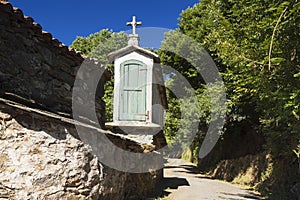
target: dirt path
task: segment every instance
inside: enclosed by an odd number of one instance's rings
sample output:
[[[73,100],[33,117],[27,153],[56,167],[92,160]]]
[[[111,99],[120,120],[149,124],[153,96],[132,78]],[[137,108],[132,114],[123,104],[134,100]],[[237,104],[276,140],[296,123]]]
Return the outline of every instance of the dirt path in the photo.
[[[163,190],[163,196],[168,196],[167,199],[170,200],[217,200],[221,199],[232,200],[247,200],[262,199],[237,186],[223,182],[215,180],[210,179],[200,175],[195,171],[195,167],[191,164],[179,159],[169,159],[167,164],[164,170],[164,178],[163,182],[161,186],[161,190]]]

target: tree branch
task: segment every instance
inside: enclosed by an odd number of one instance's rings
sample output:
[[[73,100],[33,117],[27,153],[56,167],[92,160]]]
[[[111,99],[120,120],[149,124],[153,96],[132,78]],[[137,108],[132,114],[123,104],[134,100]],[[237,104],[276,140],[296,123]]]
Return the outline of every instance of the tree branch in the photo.
[[[269,72],[271,69],[271,57],[273,45],[273,43],[275,36],[276,30],[282,18],[287,10],[289,6],[287,6],[283,11],[278,19],[276,24],[273,30],[273,32],[270,44],[268,59],[269,63],[268,65],[269,67]]]

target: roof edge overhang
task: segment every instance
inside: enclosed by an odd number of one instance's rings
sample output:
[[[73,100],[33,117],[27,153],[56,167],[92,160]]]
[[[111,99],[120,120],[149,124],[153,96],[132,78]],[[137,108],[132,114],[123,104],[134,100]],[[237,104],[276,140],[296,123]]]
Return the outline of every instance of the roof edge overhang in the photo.
[[[153,58],[154,62],[156,63],[160,63],[160,59],[158,55],[148,50],[135,45],[129,45],[125,47],[118,50],[112,52],[108,54],[108,57],[109,63],[113,63],[116,57],[128,54],[129,53],[136,51],[140,52],[152,58]]]

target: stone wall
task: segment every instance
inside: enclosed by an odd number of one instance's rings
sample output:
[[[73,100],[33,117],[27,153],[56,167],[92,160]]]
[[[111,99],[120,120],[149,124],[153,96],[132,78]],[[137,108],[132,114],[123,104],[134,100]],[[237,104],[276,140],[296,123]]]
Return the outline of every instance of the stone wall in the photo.
[[[237,159],[249,155],[255,155],[264,151],[262,146],[265,145],[265,140],[262,133],[258,132],[257,128],[253,126],[249,120],[242,120],[231,127],[227,127],[227,132],[230,133],[223,136],[223,140],[219,140],[215,147],[213,149],[205,158],[201,159],[198,163],[199,167],[203,170],[210,170],[216,166],[220,161],[224,160],[228,160]]]
[[[76,74],[79,68],[83,64],[84,59],[80,54],[73,49],[70,49],[56,39],[49,33],[42,31],[42,27],[31,18],[23,15],[22,10],[11,7],[11,4],[2,2],[0,6],[0,90],[8,95],[11,94],[12,98],[18,97],[21,100],[26,101],[34,106],[38,106],[51,111],[59,113],[63,113],[70,116],[72,109],[72,91]],[[99,83],[98,91],[99,97],[103,96],[103,84],[109,76],[109,72],[105,71],[104,75]],[[98,113],[104,115],[104,104],[100,98],[97,98],[95,103]],[[84,60],[92,64],[100,70],[105,70],[103,67],[95,62]]]
[[[102,164],[94,154],[90,146],[82,142],[77,134],[74,124],[79,123],[72,119],[72,92],[77,72],[83,63],[89,66],[92,71],[77,78],[82,79],[82,90],[86,89],[84,80],[89,80],[91,74],[103,73],[96,89],[96,101],[89,101],[86,95],[80,96],[78,101],[91,106],[95,106],[100,126],[104,128],[105,112],[105,106],[101,98],[104,91],[104,83],[111,74],[94,60],[84,59],[78,52],[65,46],[56,39],[52,38],[51,33],[43,32],[40,25],[34,22],[32,18],[24,16],[21,10],[12,7],[10,3],[0,2],[0,198],[17,199],[115,199],[144,199],[147,193],[161,177],[161,170],[138,174],[132,174],[115,170]],[[93,134],[105,135],[117,146],[125,150],[143,154],[153,150],[153,148],[129,139],[124,136],[104,131],[92,129]],[[89,122],[88,113],[80,124],[90,123],[89,125],[95,122]],[[141,162],[140,166],[149,164]]]
[[[108,167],[102,164],[93,153],[91,147],[79,140],[74,125],[64,123],[57,119],[28,111],[28,107],[8,101],[1,100],[0,111],[0,198],[19,199],[110,199],[116,200],[131,199],[143,199],[156,183],[160,179],[161,171],[153,171],[148,173],[136,174],[132,174],[115,170]],[[129,151],[137,152],[145,152],[147,149],[142,145],[115,135],[109,135],[109,138],[120,147]]]

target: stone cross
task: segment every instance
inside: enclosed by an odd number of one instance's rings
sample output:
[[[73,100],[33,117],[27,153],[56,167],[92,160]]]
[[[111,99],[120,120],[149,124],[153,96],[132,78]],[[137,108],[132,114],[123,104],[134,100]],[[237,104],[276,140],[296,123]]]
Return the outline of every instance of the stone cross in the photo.
[[[135,35],[136,35],[136,26],[141,26],[142,24],[142,22],[137,22],[136,20],[136,16],[133,16],[132,22],[127,22],[126,25],[128,26],[132,26],[133,27],[133,31],[132,34]]]

